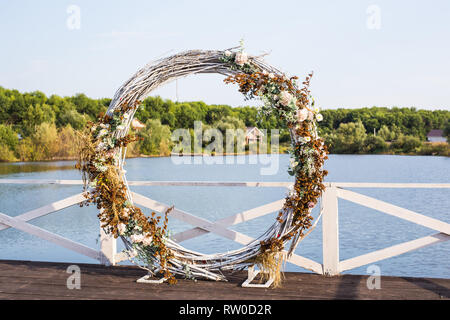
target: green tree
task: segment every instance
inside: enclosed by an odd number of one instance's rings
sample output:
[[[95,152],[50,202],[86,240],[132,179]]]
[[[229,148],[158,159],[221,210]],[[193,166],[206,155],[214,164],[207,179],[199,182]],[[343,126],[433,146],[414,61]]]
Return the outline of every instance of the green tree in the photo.
[[[443,133],[446,138],[447,138],[447,142],[449,142],[450,144],[450,121],[447,121],[447,122],[444,128],[444,133]]]
[[[341,123],[335,134],[327,135],[325,138],[328,145],[333,153],[359,153],[363,152],[367,135],[364,126],[361,121],[356,122],[346,123]]]
[[[244,123],[241,119],[234,117],[230,116],[226,116],[213,124],[212,127],[219,129],[223,134],[225,134],[227,129],[242,129],[244,130],[246,128]]]
[[[31,155],[32,160],[51,160],[56,154],[58,150],[58,133],[56,127],[54,123],[47,123],[45,122],[36,127],[34,133],[30,136],[33,147],[31,150],[32,154]]]
[[[382,137],[378,136],[374,136],[373,134],[369,134],[366,138],[364,144],[365,144],[364,148],[364,152],[369,153],[380,153],[384,152],[388,149],[388,145]]]
[[[390,130],[387,125],[382,125],[380,129],[377,133],[377,135],[385,141],[391,141],[395,139],[393,136],[392,132]]]
[[[49,105],[45,104],[41,105],[39,104],[35,105],[31,104],[28,107],[26,112],[23,117],[23,132],[25,135],[29,135],[33,133],[35,128],[39,126],[44,122],[49,123],[54,123],[55,119],[55,114],[53,110]]]
[[[0,162],[6,161],[7,162],[15,161],[17,160],[15,156],[13,151],[6,145],[0,144]]]
[[[54,151],[56,153],[50,156],[55,157],[62,159],[71,159],[76,157],[76,143],[75,145],[76,137],[76,133],[74,129],[69,124],[58,131],[57,138],[57,147]]]
[[[138,133],[143,140],[139,142],[139,149],[142,154],[151,155],[167,155],[168,152],[170,152],[171,136],[170,128],[166,125],[162,125],[159,119],[151,119],[146,122],[146,127]]]
[[[416,152],[421,147],[422,143],[422,141],[418,138],[413,136],[405,135],[401,135],[396,141],[392,142],[391,147],[394,151],[408,153]]]
[[[7,147],[11,150],[14,151],[19,141],[18,135],[12,128],[12,126],[8,125],[0,124],[0,145],[3,145]]]
[[[104,99],[97,100],[88,98],[85,94],[77,94],[73,97],[70,97],[69,100],[71,102],[75,105],[77,111],[82,114],[87,114],[91,119],[95,119],[101,112],[105,112],[107,108],[107,105],[103,104],[109,101]]]
[[[201,121],[203,120],[201,116],[200,110],[198,110],[192,106],[188,103],[183,103],[181,104],[176,104],[173,108],[173,112],[175,116],[176,122],[176,127],[179,128],[183,128],[187,129],[195,127],[194,126],[194,122],[197,121]]]
[[[19,141],[17,133],[13,130],[11,126],[9,125],[0,124],[0,161],[15,161],[16,159],[15,155],[15,151]]]
[[[79,130],[85,127],[88,120],[86,116],[79,113],[73,108],[69,108],[71,109],[66,109],[62,112],[59,114],[58,121],[59,126],[66,126],[68,125],[77,130]]]

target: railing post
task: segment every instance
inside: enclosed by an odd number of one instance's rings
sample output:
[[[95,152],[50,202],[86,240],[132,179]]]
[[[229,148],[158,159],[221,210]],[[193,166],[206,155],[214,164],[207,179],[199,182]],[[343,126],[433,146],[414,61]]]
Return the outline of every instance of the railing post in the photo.
[[[322,222],[323,236],[322,242],[323,248],[323,274],[329,276],[339,275],[339,238],[338,215],[338,205],[337,190],[335,186],[328,184],[323,195],[321,204],[323,212]]]
[[[116,261],[115,257],[117,252],[116,241],[115,237],[108,235],[100,226],[100,230],[101,252],[101,263],[105,265],[115,265]]]

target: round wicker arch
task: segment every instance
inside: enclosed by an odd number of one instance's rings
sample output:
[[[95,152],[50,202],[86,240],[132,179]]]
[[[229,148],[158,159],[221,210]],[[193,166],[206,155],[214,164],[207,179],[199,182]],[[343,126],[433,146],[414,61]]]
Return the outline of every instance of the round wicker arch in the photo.
[[[245,63],[240,64],[230,63],[230,56],[243,53],[235,48],[222,51],[200,50],[182,52],[149,64],[140,69],[117,90],[108,108],[106,116],[111,117],[117,112],[121,113],[122,125],[113,127],[107,127],[108,134],[117,141],[121,141],[127,137],[130,126],[140,102],[144,99],[154,90],[169,82],[188,75],[214,73],[230,77],[244,72],[249,65],[260,74],[275,76],[280,78],[287,79],[284,73],[264,62],[261,57],[245,56]],[[241,270],[257,263],[261,250],[262,243],[268,243],[273,239],[283,239],[283,244],[292,239],[289,255],[293,251],[303,236],[301,229],[296,221],[295,210],[292,210],[292,201],[290,206],[285,205],[281,210],[276,221],[259,237],[242,248],[228,252],[212,254],[204,254],[193,251],[184,247],[164,235],[163,241],[170,253],[170,258],[162,265],[160,257],[145,252],[146,260],[141,266],[147,269],[150,273],[154,274],[166,268],[171,274],[185,275],[188,269],[191,277],[198,277],[216,280],[227,280],[221,270]],[[120,145],[112,149],[117,160],[116,170],[121,184],[125,186],[127,201],[132,205],[134,200],[128,188],[124,166],[126,151],[126,146]],[[289,125],[293,147],[300,144],[302,139],[296,126]],[[120,235],[129,251],[146,250],[135,246],[132,237]],[[312,164],[310,174],[317,174],[321,173],[325,151],[317,156],[322,161],[315,168]],[[311,136],[313,140],[323,144],[318,136],[314,120],[310,119]],[[321,192],[321,184],[313,188],[317,199]],[[97,145],[97,152],[106,147]],[[305,217],[309,221],[313,218]]]

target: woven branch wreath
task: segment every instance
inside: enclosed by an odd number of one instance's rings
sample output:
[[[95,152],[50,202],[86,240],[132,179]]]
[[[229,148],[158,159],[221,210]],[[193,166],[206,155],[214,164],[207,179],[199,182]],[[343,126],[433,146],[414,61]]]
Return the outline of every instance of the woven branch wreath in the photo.
[[[323,119],[308,90],[311,74],[307,76],[300,90],[297,85],[297,77],[288,78],[280,71],[268,65],[259,57],[248,56],[240,47],[222,51],[188,51],[165,58],[142,68],[118,89],[105,115],[99,118],[99,123],[90,125],[81,135],[77,168],[82,171],[86,199],[85,204],[94,203],[100,211],[99,218],[105,231],[115,237],[121,237],[126,246],[130,259],[153,274],[162,273],[169,283],[176,282],[174,275],[183,275],[188,278],[206,278],[216,280],[226,280],[221,270],[241,270],[256,263],[266,276],[275,279],[274,284],[280,284],[281,264],[294,250],[304,235],[304,231],[311,227],[311,211],[324,190],[323,179],[327,172],[322,168],[327,155],[327,151],[322,139],[318,138],[316,122]],[[169,238],[167,227],[169,209],[162,218],[153,212],[148,217],[138,207],[134,206],[123,167],[126,153],[126,145],[137,138],[128,134],[130,124],[141,101],[152,91],[164,84],[180,77],[201,73],[215,73],[225,75],[225,83],[236,83],[247,99],[259,98],[263,101],[262,111],[267,114],[273,113],[285,121],[291,135],[291,162],[289,173],[295,177],[295,181],[275,222],[266,232],[243,248],[229,252],[214,254],[202,254],[186,249]],[[287,255],[282,252],[287,241],[291,241]]]

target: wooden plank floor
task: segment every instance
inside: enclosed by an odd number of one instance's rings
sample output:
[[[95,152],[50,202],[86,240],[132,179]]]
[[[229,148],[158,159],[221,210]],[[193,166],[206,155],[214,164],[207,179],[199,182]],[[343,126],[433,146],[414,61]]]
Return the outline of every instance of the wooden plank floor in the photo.
[[[345,275],[331,278],[309,273],[285,273],[285,280],[281,288],[272,289],[254,288],[243,288],[239,285],[245,280],[246,273],[242,272],[229,276],[229,282],[218,282],[202,280],[194,281],[180,279],[176,285],[160,284],[138,284],[135,280],[144,275],[145,271],[132,266],[105,267],[100,265],[86,264],[77,264],[81,270],[81,290],[69,290],[66,285],[67,278],[71,275],[65,272],[70,263],[58,263],[0,260],[0,299],[161,299],[194,300],[198,299],[213,300],[238,300],[307,299],[450,299],[450,279],[411,278],[407,277],[390,277],[386,276],[381,278],[381,290],[368,290],[366,284],[367,276]]]

